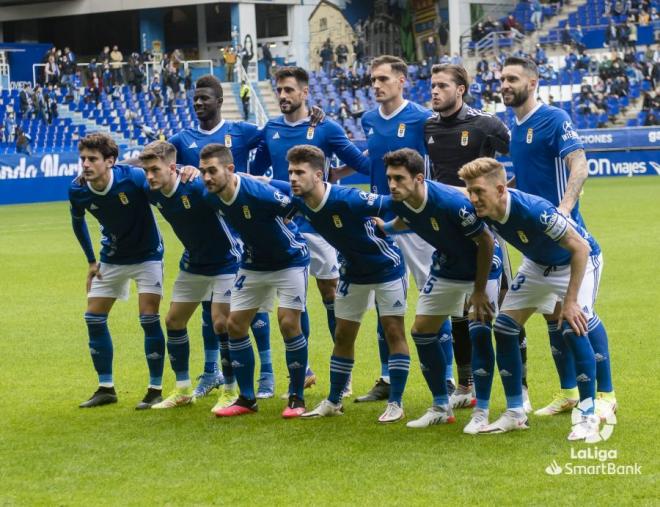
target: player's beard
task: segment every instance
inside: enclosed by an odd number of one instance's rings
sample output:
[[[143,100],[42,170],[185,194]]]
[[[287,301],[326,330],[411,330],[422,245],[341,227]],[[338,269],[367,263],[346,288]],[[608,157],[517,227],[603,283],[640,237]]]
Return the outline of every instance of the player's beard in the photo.
[[[514,108],[522,106],[527,100],[529,96],[529,91],[525,88],[519,91],[512,90],[512,95],[509,103],[508,104],[503,96],[503,99],[506,105]]]
[[[448,102],[447,102],[443,105],[438,107],[434,106],[432,111],[439,113],[443,113],[452,109],[456,107],[457,101],[456,96],[452,101]]]
[[[285,105],[289,107],[286,111],[282,109],[282,104],[280,104],[280,108],[282,113],[285,114],[292,114],[302,107],[303,103],[304,102],[301,102],[297,104],[290,102],[285,103]]]

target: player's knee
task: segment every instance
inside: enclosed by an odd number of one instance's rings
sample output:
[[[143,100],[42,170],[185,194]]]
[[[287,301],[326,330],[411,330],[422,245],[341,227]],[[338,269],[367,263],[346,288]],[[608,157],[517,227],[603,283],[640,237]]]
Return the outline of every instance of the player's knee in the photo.
[[[165,320],[166,329],[174,329],[176,330],[185,328],[187,323],[177,315],[172,313],[168,313]]]
[[[237,317],[234,315],[230,315],[227,321],[227,331],[231,337],[236,338],[240,338],[247,335],[248,331],[249,323],[245,324],[242,319]]]
[[[294,336],[300,334],[301,332],[300,314],[297,312],[281,312],[278,316],[278,321],[281,332],[283,336]]]
[[[215,334],[222,334],[227,333],[228,329],[228,319],[223,315],[219,315],[214,318],[212,323]]]
[[[321,295],[323,301],[326,302],[335,300],[337,283],[337,279],[317,279],[317,286]]]
[[[405,341],[405,333],[403,325],[403,319],[381,319],[381,322],[385,336],[385,337],[388,342],[392,342]]]

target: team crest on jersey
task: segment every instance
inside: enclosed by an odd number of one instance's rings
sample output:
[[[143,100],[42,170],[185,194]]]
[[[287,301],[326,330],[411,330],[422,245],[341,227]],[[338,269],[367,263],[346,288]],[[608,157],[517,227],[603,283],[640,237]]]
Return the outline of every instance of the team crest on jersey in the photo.
[[[224,143],[225,147],[230,148],[232,147],[232,138],[230,134],[226,134],[224,137]]]
[[[400,123],[398,127],[397,135],[399,138],[403,138],[405,135],[406,126],[405,123]]]
[[[466,146],[468,145],[469,137],[469,131],[465,131],[465,130],[461,132],[461,137],[460,142],[461,146]]]
[[[128,198],[124,192],[120,192],[118,195],[120,202],[124,205],[130,204]]]
[[[526,244],[530,242],[529,241],[527,237],[523,231],[522,230],[518,230],[517,233],[521,241]]]
[[[430,220],[431,225],[434,231],[439,231],[439,225],[435,217],[431,217]]]
[[[182,198],[181,199],[182,203],[185,209],[189,209],[191,208],[191,204],[189,199],[188,196],[184,195],[180,197]]]
[[[533,140],[533,128],[528,128],[526,138],[526,142],[527,144],[531,144]]]
[[[333,222],[336,228],[342,228],[343,226],[343,224],[339,215],[335,214],[332,216]]]
[[[310,126],[307,130],[306,139],[308,140],[312,140],[314,136],[315,128]]]
[[[249,207],[246,205],[245,204],[242,208],[244,216],[247,219],[251,219],[251,213]]]

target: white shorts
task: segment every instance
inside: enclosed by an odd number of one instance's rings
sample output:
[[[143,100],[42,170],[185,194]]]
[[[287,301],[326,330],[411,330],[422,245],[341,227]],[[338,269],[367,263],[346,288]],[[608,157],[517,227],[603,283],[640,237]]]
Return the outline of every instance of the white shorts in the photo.
[[[414,233],[406,233],[393,236],[396,244],[402,252],[408,271],[411,272],[418,290],[422,290],[429,274],[429,268],[432,263],[432,256],[435,249],[418,235]]]
[[[441,316],[449,316],[462,317],[464,314],[464,309],[466,305],[466,300],[472,293],[474,289],[474,282],[470,281],[460,281],[429,275],[426,283],[420,292],[417,304],[416,315]],[[497,307],[500,285],[500,279],[488,280],[486,287],[486,293],[490,302],[495,310]]]
[[[231,311],[247,310],[259,308],[263,312],[272,312],[275,295],[279,298],[279,307],[300,310],[305,309],[307,286],[307,267],[303,266],[274,271],[257,271],[240,268],[231,291],[231,300],[230,305]]]
[[[131,279],[136,281],[138,294],[147,293],[163,296],[163,261],[147,261],[142,263],[122,265],[101,262],[99,270],[102,278],[94,277],[87,297],[100,297],[124,300],[128,299]]]
[[[376,284],[357,284],[340,281],[336,294],[335,305],[335,317],[354,322],[360,322],[369,305],[372,295],[374,296],[380,316],[404,316],[407,308],[407,278],[403,278]]]
[[[335,279],[339,277],[339,269],[336,250],[319,234],[311,233],[302,233],[307,244],[311,259],[308,273],[318,279]]]
[[[535,308],[539,314],[552,314],[557,302],[564,300],[570,277],[570,265],[551,268],[537,264],[527,258],[523,258],[523,262],[511,283],[500,310],[519,310],[529,308]],[[602,253],[597,256],[589,256],[584,277],[578,293],[577,301],[589,320],[592,316],[603,266]]]
[[[180,271],[174,284],[171,302],[186,302],[197,303],[205,301],[211,301],[215,303],[222,303],[229,304],[231,297],[231,290],[235,280],[236,274],[224,274],[213,276],[194,274],[184,271]]]

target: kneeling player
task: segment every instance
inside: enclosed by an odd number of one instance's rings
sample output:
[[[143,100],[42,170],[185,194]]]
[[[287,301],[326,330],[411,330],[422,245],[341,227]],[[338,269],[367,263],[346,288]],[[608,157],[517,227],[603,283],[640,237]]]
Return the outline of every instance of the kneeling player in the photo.
[[[588,321],[592,316],[602,265],[602,256],[597,242],[584,228],[560,213],[554,205],[542,198],[507,188],[504,167],[492,158],[480,158],[463,166],[458,174],[466,183],[470,198],[479,216],[484,218],[502,237],[524,255],[523,262],[504,300],[494,327],[497,341],[515,342],[521,327],[534,312],[551,313],[558,297],[562,299],[561,318],[563,336],[574,354],[576,375],[583,415],[581,421],[573,427],[567,439],[592,441],[598,439],[599,419],[594,413],[593,401],[595,397],[596,358],[588,337]],[[517,429],[520,419],[505,413],[498,421],[484,428],[482,432],[499,432]],[[518,385],[521,377],[520,355],[511,353],[516,362],[507,373]]]

